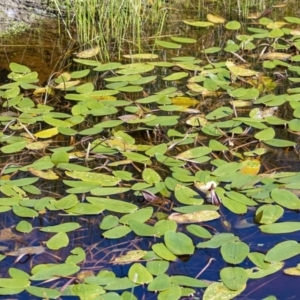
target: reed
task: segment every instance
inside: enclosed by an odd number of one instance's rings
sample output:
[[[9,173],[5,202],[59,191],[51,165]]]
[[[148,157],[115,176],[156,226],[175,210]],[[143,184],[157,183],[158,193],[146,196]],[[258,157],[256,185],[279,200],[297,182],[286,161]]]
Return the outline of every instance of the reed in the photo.
[[[175,0],[167,2],[163,0],[59,0],[53,0],[59,16],[70,37],[78,42],[80,46],[86,47],[99,46],[101,50],[100,55],[100,59],[104,61],[109,61],[113,58],[118,60],[124,52],[131,53],[138,53],[143,51],[143,47],[147,44],[149,36],[151,36],[154,28],[156,37],[160,34],[166,34],[163,30],[168,19],[167,15],[174,7],[180,5],[186,9],[192,9],[199,18],[205,18],[206,13],[232,14],[242,16],[246,16],[252,8],[263,11],[272,0]]]
[[[72,38],[78,41],[80,45],[98,45],[101,49],[101,59],[109,61],[113,52],[119,58],[124,49],[130,47],[130,51],[135,52],[141,51],[143,41],[145,38],[146,27],[150,24],[160,23],[162,18],[164,17],[164,13],[161,9],[163,4],[161,0],[96,0],[65,0],[63,9],[59,0],[54,0],[55,5],[63,25],[65,26],[70,36],[74,31]]]

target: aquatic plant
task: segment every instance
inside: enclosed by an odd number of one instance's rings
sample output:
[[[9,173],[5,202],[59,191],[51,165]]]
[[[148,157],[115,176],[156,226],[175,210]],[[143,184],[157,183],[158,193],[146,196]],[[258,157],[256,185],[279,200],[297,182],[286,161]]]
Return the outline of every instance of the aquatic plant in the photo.
[[[204,32],[215,28],[225,30],[229,41],[223,45],[211,45],[201,50],[198,57],[167,55],[172,51],[198,45],[195,36],[175,36],[154,41],[161,52],[123,54],[131,63],[114,62],[101,64],[99,57],[100,48],[96,46],[78,53],[73,62],[82,66],[81,71],[71,71],[52,76],[46,86],[38,86],[38,74],[24,65],[11,63],[8,77],[11,82],[0,86],[0,95],[2,103],[0,121],[3,127],[0,137],[1,147],[0,212],[15,219],[16,227],[0,230],[0,241],[13,241],[37,234],[42,244],[10,249],[4,248],[0,258],[3,263],[16,256],[15,264],[26,255],[34,258],[33,263],[25,270],[9,265],[7,277],[0,279],[0,294],[5,295],[26,292],[38,297],[55,299],[64,296],[75,295],[82,299],[137,299],[137,289],[150,296],[158,293],[158,299],[177,299],[201,292],[204,299],[212,299],[216,296],[228,299],[251,293],[248,287],[250,283],[275,273],[299,276],[298,264],[288,259],[297,257],[300,253],[296,234],[300,229],[296,214],[300,208],[299,191],[299,173],[295,164],[290,168],[273,162],[270,155],[298,155],[297,137],[300,131],[298,60],[300,18],[286,16],[283,22],[264,18],[243,30],[241,24],[210,13],[205,20],[184,20],[183,25],[192,30]],[[171,266],[185,264],[185,259],[193,260],[199,253],[207,258],[208,262],[201,270],[192,268],[181,274],[173,272]],[[88,221],[93,217],[100,240],[94,245],[85,245],[75,237],[82,229],[90,236],[92,224]],[[115,268],[127,265],[126,275],[120,276]],[[254,229],[243,241],[239,230]],[[39,223],[44,213],[52,221],[43,226]],[[271,235],[277,235],[276,244],[266,242]],[[263,237],[264,241],[262,252],[256,236]],[[210,203],[214,193],[222,203]],[[112,244],[101,249],[101,242],[109,240]],[[97,75],[100,80],[89,81],[91,74]],[[220,268],[211,268],[216,257]],[[230,222],[231,217],[239,216],[239,222]],[[43,253],[43,261],[35,261]],[[94,264],[87,267],[87,260]]]

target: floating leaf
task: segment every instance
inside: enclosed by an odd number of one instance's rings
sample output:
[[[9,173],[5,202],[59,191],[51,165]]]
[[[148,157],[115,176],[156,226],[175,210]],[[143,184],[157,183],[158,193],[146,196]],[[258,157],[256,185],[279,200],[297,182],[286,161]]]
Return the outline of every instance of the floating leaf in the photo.
[[[0,149],[3,153],[8,154],[10,154],[18,152],[25,148],[27,143],[26,141],[20,141],[22,142],[18,142],[14,143],[4,146],[3,145]]]
[[[105,209],[111,211],[122,213],[131,213],[137,210],[138,208],[137,206],[131,203],[119,200],[112,199],[108,198],[90,197],[86,197],[87,201],[95,205]]]
[[[146,207],[148,208],[143,208],[135,211],[129,214],[125,215],[121,218],[120,218],[119,222],[127,225],[130,220],[134,220],[142,223],[145,222],[150,219],[153,213],[153,207]]]
[[[196,245],[197,248],[218,248],[223,245],[229,242],[237,241],[240,239],[237,237],[230,233],[219,233],[221,234],[214,235],[210,240],[205,242],[201,242]]]
[[[13,210],[14,214],[15,214],[20,217],[37,217],[38,215],[38,214],[35,210],[25,207],[24,207],[17,205],[13,205]]]
[[[10,70],[16,73],[28,73],[32,71],[26,66],[13,62],[12,61],[9,65]]]
[[[203,53],[210,54],[217,53],[221,51],[223,49],[219,47],[211,47],[209,48],[204,49],[206,50],[202,50]]]
[[[164,77],[163,76],[163,80],[168,81],[175,81],[180,80],[188,76],[188,73],[186,72],[176,72],[168,76]]]
[[[98,173],[90,172],[66,171],[66,175],[67,175],[72,178],[77,179],[81,179],[81,180],[86,182],[97,183],[102,186],[113,186],[117,185],[120,181],[120,179],[116,177],[109,175]]]
[[[296,24],[300,24],[300,18],[295,17],[291,17],[287,16],[289,17],[284,17],[284,19],[288,22]]]
[[[221,24],[225,22],[226,20],[222,17],[218,15],[209,13],[206,17],[208,21],[216,24]]]
[[[139,53],[135,54],[129,54],[123,55],[123,57],[131,59],[143,59],[147,60],[149,59],[151,59],[149,60],[154,59],[158,58],[158,55],[150,53]]]
[[[160,236],[160,232],[154,227],[135,220],[129,220],[128,223],[130,227],[135,233],[136,235],[141,236]]]
[[[220,273],[221,281],[225,284],[227,288],[231,290],[236,291],[240,290],[244,288],[248,279],[247,273],[246,272],[243,268],[237,267],[226,267],[228,268],[223,268]]]
[[[30,281],[28,279],[16,278],[0,278],[0,287],[7,288],[23,288],[23,289],[29,286],[30,285]]]
[[[115,258],[112,260],[111,261],[112,263],[117,264],[127,264],[138,260],[147,254],[147,251],[139,250],[132,250],[125,253],[125,254]]]
[[[193,148],[189,150],[183,152],[176,156],[177,158],[185,160],[197,158],[208,154],[213,150],[208,147],[202,146],[203,147],[199,147]]]
[[[165,274],[161,274],[154,278],[154,279],[148,286],[148,291],[156,292],[159,291],[163,291],[169,289],[171,285],[171,281],[169,276]]]
[[[168,261],[160,260],[157,260],[153,261],[148,261],[146,264],[147,270],[153,275],[157,276],[163,274],[167,271],[169,267],[169,263]]]
[[[259,73],[253,70],[243,68],[236,65],[231,61],[227,60],[226,63],[227,68],[231,71],[230,72],[236,76],[247,77],[251,76],[255,76]]]
[[[179,44],[174,43],[165,41],[157,40],[156,39],[155,44],[164,48],[171,49],[177,49],[181,48],[181,45]]]
[[[152,248],[155,253],[156,254],[160,257],[164,259],[165,260],[170,261],[174,261],[178,258],[165,246],[166,245],[162,243],[159,243],[152,245]]]
[[[274,273],[281,269],[284,265],[284,263],[282,262],[276,262],[271,264],[270,264],[269,268],[265,269],[263,269],[256,267],[250,269],[246,269],[247,274],[250,279],[257,279],[265,277]]]
[[[176,42],[179,43],[188,44],[195,43],[196,41],[195,39],[184,37],[173,36],[173,38],[171,35],[171,39]]]
[[[192,241],[188,236],[184,234],[179,232],[179,233],[172,231],[167,231],[164,236],[165,243],[169,250],[176,255],[186,255],[193,254],[194,252],[194,246]]]
[[[280,223],[276,223],[265,225],[263,225],[259,226],[262,232],[273,234],[277,234],[288,233],[298,231],[300,230],[300,222],[284,222]]]
[[[293,193],[287,190],[281,189],[273,189],[271,193],[271,198],[278,204],[289,209],[298,210],[300,209],[300,201],[298,197]]]
[[[243,292],[243,291],[246,287],[246,285],[243,286],[240,290],[234,291],[229,289],[221,282],[214,282],[208,286],[205,291],[203,296],[203,300],[229,300],[234,298]]]
[[[117,239],[127,235],[128,233],[132,231],[128,226],[124,226],[120,225],[121,226],[118,226],[106,231],[102,234],[105,238],[113,239]]]
[[[276,245],[268,251],[265,257],[265,261],[272,263],[277,262],[279,262],[300,254],[300,245],[297,241],[289,240],[290,241],[285,241],[280,243]]]
[[[183,21],[185,24],[197,27],[206,27],[213,26],[215,25],[211,22],[199,21],[185,21],[187,20]]]
[[[291,267],[293,268],[288,268],[283,270],[284,274],[285,274],[293,276],[300,276],[300,269],[299,269],[296,267]]]
[[[112,279],[110,278],[109,282],[105,287],[106,290],[115,290],[120,291],[118,290],[132,289],[130,288],[134,289],[137,285],[130,280],[129,278],[125,277],[123,278],[116,278]]]
[[[62,198],[54,203],[54,206],[59,209],[69,209],[75,206],[79,202],[77,198],[74,194],[71,194],[67,196]]]
[[[296,145],[296,143],[295,142],[279,139],[274,139],[276,138],[269,140],[268,141],[264,141],[265,144],[276,147],[291,147]]]
[[[38,287],[34,286],[30,286],[26,288],[26,291],[32,295],[37,297],[44,298],[53,299],[57,299],[61,294],[62,293],[57,290],[52,288]]]
[[[255,175],[259,173],[261,166],[261,164],[259,160],[255,159],[245,159],[245,160],[241,162],[241,167],[240,172],[243,174],[251,175]]]
[[[100,224],[100,229],[105,230],[107,230],[117,226],[119,222],[119,220],[116,216],[108,215],[109,216],[105,216]]]
[[[96,46],[96,47],[84,50],[80,52],[75,54],[78,58],[88,58],[92,57],[96,55],[100,52],[100,47]]]
[[[148,183],[151,184],[153,184],[157,182],[161,181],[161,178],[159,174],[154,170],[149,168],[145,168],[142,174],[143,179]]]
[[[30,173],[38,177],[49,180],[55,180],[59,178],[59,176],[52,170],[43,171],[34,169],[34,168],[29,167],[28,170]]]
[[[80,228],[81,227],[79,223],[73,222],[68,222],[58,225],[50,226],[41,228],[40,231],[47,232],[57,233],[62,232],[68,232],[73,231]]]
[[[190,213],[183,214],[177,213],[173,213],[167,217],[171,220],[173,220],[180,224],[194,223],[201,222],[205,222],[209,221],[214,220],[220,217],[220,215],[218,212],[214,211],[203,210],[203,211],[194,212]]]
[[[31,224],[28,222],[24,220],[22,221],[21,221],[17,224],[16,229],[16,230],[20,232],[27,233],[31,232],[33,228]]]
[[[258,222],[262,224],[271,224],[275,222],[283,215],[284,211],[284,210],[281,206],[277,205],[266,204],[258,208],[255,213],[256,215],[255,220]]]
[[[212,237],[211,233],[206,229],[203,227],[199,225],[193,224],[186,226],[187,231],[199,237],[206,239],[208,239]]]
[[[128,272],[128,276],[131,281],[137,284],[141,284],[150,283],[152,280],[153,282],[153,277],[149,272],[146,267],[139,263],[134,263],[130,268]]]
[[[200,288],[207,287],[207,283],[204,282],[204,281],[194,278],[193,278],[186,276],[174,275],[176,276],[171,276],[171,282],[177,284],[181,286],[193,287]]]
[[[248,245],[242,242],[237,241],[233,241],[222,245],[221,248],[221,253],[224,260],[229,263],[234,264],[238,264],[242,262],[247,256],[248,255],[250,250]],[[238,289],[241,287],[237,288]]]
[[[275,131],[274,129],[270,127],[270,128],[265,129],[259,132],[254,135],[255,138],[261,141],[267,141],[273,139],[275,136]]]
[[[158,295],[157,299],[160,300],[166,300],[170,299],[175,300],[179,300],[181,298],[182,294],[182,290],[179,286],[175,284],[171,284],[171,285],[167,290],[161,291]]]
[[[49,129],[43,130],[34,134],[35,137],[42,138],[49,138],[54,136],[58,134],[59,132],[58,133],[58,128],[54,127],[55,128],[51,128]]]
[[[67,246],[69,243],[69,239],[66,233],[64,232],[59,232],[48,240],[46,244],[49,249],[53,250],[57,250]]]
[[[180,184],[177,184],[175,187],[175,196],[177,200],[181,203],[188,205],[200,205],[203,203],[203,199],[198,195],[200,194],[190,188]]]
[[[236,30],[240,29],[241,25],[239,22],[235,21],[231,21],[227,23],[226,22],[225,28],[229,30]]]
[[[53,264],[49,266],[45,265],[41,268],[38,268],[39,265],[32,269],[33,274],[30,278],[31,280],[36,281],[41,281],[55,278],[60,277],[66,277],[76,273],[80,270],[80,267],[72,263],[64,263],[60,264]]]

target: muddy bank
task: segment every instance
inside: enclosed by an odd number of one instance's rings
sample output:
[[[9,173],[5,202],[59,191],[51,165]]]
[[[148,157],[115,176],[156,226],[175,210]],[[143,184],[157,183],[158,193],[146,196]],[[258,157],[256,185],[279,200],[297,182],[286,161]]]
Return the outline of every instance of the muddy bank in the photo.
[[[60,68],[61,60],[66,54],[66,48],[71,41],[68,37],[64,37],[64,30],[58,30],[58,24],[54,9],[49,0],[11,0],[4,3],[0,2],[0,78],[3,84],[3,80],[1,74],[6,74],[5,70],[9,69],[9,64],[12,62],[23,64],[35,71],[39,73],[40,83],[44,83],[52,72]]]

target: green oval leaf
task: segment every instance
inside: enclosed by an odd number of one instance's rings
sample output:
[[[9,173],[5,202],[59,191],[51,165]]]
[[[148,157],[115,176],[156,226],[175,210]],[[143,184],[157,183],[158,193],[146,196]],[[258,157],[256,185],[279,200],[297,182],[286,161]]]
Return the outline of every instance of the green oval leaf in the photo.
[[[246,271],[242,268],[238,267],[226,267],[228,268],[223,268],[220,273],[220,276],[222,281],[225,285],[225,286],[231,290],[236,291],[240,290],[244,288],[248,278]]]
[[[295,210],[299,210],[300,208],[300,201],[298,197],[293,193],[287,190],[281,189],[273,189],[271,193],[271,198],[278,204],[289,209]]]
[[[265,256],[265,261],[272,263],[277,262],[279,262],[300,254],[300,245],[297,241],[289,240],[290,241],[285,241],[278,244],[269,250]]]
[[[41,228],[40,231],[47,232],[57,233],[62,232],[68,232],[73,231],[81,227],[79,223],[73,222],[67,222],[62,224],[51,226]]]
[[[134,263],[130,268],[128,272],[128,276],[131,281],[136,284],[141,284],[150,283],[152,280],[153,282],[153,277],[149,272],[146,267],[139,263]]]
[[[300,222],[284,222],[280,223],[276,223],[265,225],[263,225],[259,226],[262,232],[273,234],[291,233],[292,232],[299,231],[300,229]]]
[[[226,22],[225,28],[229,30],[237,30],[241,28],[241,24],[239,22],[235,21],[231,21],[227,23]]]
[[[229,263],[234,264],[238,264],[242,262],[248,256],[250,249],[248,245],[242,242],[236,241],[238,242],[229,242],[221,246],[221,253],[224,260]]]
[[[194,253],[194,246],[192,241],[188,236],[184,234],[179,232],[179,233],[172,231],[167,231],[164,236],[164,240],[167,247],[173,254],[178,255],[190,255]]]

